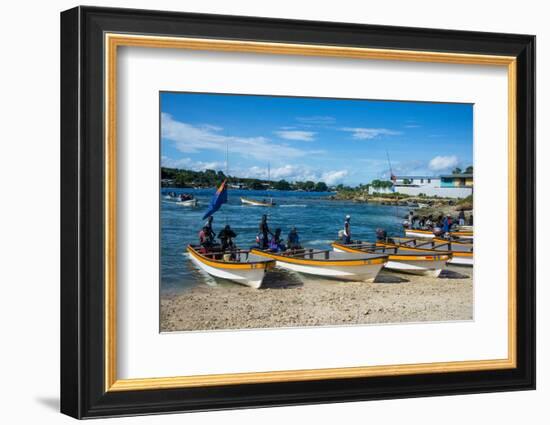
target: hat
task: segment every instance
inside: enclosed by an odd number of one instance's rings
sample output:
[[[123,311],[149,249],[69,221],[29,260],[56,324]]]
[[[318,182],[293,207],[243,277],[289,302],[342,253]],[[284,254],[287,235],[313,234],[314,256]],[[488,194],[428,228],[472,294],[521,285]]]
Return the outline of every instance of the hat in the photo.
[[[346,215],[345,219],[346,217],[346,220],[348,220],[352,217],[350,215]]]

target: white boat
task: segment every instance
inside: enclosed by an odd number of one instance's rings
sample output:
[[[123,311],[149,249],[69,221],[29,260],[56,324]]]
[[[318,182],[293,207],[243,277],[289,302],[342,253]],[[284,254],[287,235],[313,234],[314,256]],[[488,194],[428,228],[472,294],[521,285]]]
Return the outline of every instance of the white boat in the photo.
[[[177,205],[182,206],[189,207],[193,207],[197,206],[198,203],[196,199],[188,199],[190,200],[178,201],[176,203]]]
[[[386,263],[388,259],[387,255],[382,254],[354,253],[339,253],[327,250],[301,249],[301,250],[278,253],[253,248],[250,252],[264,257],[276,260],[278,267],[297,272],[327,278],[349,281],[359,281],[372,282]]]
[[[257,289],[261,287],[265,275],[267,271],[275,267],[275,261],[250,253],[250,251],[234,251],[235,258],[230,260],[229,255],[222,252],[201,253],[199,246],[188,245],[187,250],[191,259],[195,265],[209,274],[215,277],[225,279]]]
[[[377,242],[377,245],[384,246],[398,246],[402,249],[413,251],[435,252],[439,253],[446,252],[452,252],[452,258],[447,262],[451,264],[469,266],[473,266],[474,259],[473,246],[471,241],[464,242],[460,241],[451,241],[440,238],[434,238],[430,240],[410,238],[400,238],[396,237],[391,239],[394,243],[381,242]]]
[[[240,199],[242,204],[246,205],[257,206],[268,207],[272,207],[276,205],[276,203],[271,199],[267,201],[260,201],[241,197]]]
[[[332,243],[333,249],[338,252],[348,252],[359,253],[363,252],[372,253],[384,254],[388,255],[388,261],[384,267],[391,270],[399,272],[425,276],[438,277],[443,269],[445,268],[448,261],[452,258],[452,254],[448,252],[436,252],[406,250],[398,246],[387,246],[357,241],[351,244],[344,244],[340,242],[336,242]]]
[[[432,230],[412,229],[408,228],[404,229],[406,237],[417,238],[425,238],[430,239],[436,237]],[[473,231],[451,231],[449,233],[452,238],[457,238],[462,239],[473,240]]]

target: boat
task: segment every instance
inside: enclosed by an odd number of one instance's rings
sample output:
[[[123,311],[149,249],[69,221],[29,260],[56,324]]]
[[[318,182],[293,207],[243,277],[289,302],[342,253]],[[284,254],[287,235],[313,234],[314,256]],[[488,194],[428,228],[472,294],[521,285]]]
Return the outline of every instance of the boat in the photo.
[[[175,203],[180,206],[190,207],[194,207],[197,206],[198,203],[196,199],[194,198],[186,200],[178,201]]]
[[[435,252],[439,253],[448,252],[452,253],[452,258],[447,262],[450,264],[468,266],[473,266],[473,245],[471,241],[451,241],[439,238],[434,238],[430,240],[422,239],[393,237],[395,238],[388,238],[387,242],[381,241],[377,242],[377,245],[382,246],[399,246],[401,249],[406,250],[420,252]]]
[[[317,250],[309,248],[291,251],[279,252],[281,253],[254,248],[250,251],[254,254],[275,260],[278,267],[289,270],[306,274],[327,278],[350,281],[359,281],[372,282],[386,263],[388,259],[388,255],[380,254],[358,253],[340,253],[328,250]]]
[[[208,252],[208,253],[201,252],[201,247],[196,245],[188,245],[187,250],[190,258],[196,266],[212,276],[228,280],[257,289],[261,287],[266,272],[274,268],[276,263],[275,261],[252,253],[248,250],[237,250],[230,253],[225,253],[221,251]],[[233,259],[230,258],[233,254]]]
[[[363,252],[383,254],[388,255],[388,261],[384,267],[394,271],[418,275],[437,277],[446,266],[447,262],[452,259],[452,254],[446,251],[442,252],[411,250],[405,249],[395,245],[384,245],[356,241],[351,244],[344,244],[340,242],[332,242],[333,249],[338,252],[351,252],[358,253]]]
[[[247,205],[255,206],[268,207],[272,207],[276,205],[276,203],[271,199],[267,201],[265,200],[260,201],[246,198],[245,197],[241,197],[240,199],[242,204]]]
[[[416,229],[412,229],[406,228],[404,229],[406,237],[417,238],[432,238],[436,237],[432,230]],[[453,238],[473,240],[473,231],[452,231],[448,234]]]
[[[255,206],[266,207],[272,207],[276,205],[276,204],[271,196],[268,200],[258,200],[241,197],[240,199],[242,204],[245,205]],[[268,162],[267,173],[268,180],[268,184],[269,186],[270,178],[270,166]]]

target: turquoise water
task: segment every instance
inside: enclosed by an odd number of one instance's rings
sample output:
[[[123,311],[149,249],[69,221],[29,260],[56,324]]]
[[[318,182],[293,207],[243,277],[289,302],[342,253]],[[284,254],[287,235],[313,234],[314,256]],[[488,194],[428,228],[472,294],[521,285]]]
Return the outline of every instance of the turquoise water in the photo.
[[[331,193],[273,191],[269,193],[263,191],[241,190],[230,190],[227,203],[214,216],[213,228],[218,233],[227,222],[237,234],[236,243],[241,249],[253,246],[262,214],[268,214],[268,222],[272,233],[280,226],[284,240],[291,227],[296,226],[303,246],[327,249],[336,238],[343,225],[346,214],[351,215],[351,229],[353,239],[374,240],[376,227],[386,228],[388,234],[402,234],[402,222],[408,208],[357,203],[345,201],[334,201],[327,199]],[[198,243],[198,234],[204,223],[203,216],[215,189],[165,189],[161,191],[160,209],[161,213],[161,290],[169,292],[177,291],[201,284],[210,278],[203,273],[198,271],[184,252],[188,243]],[[166,191],[193,194],[200,204],[196,207],[182,207],[164,197]],[[270,208],[241,205],[240,196],[260,200],[272,197],[278,205]]]

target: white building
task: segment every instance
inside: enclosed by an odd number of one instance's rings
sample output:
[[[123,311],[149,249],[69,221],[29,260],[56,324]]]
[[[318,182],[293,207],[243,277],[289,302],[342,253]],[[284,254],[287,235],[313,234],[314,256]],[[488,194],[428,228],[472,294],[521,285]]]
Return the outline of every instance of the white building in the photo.
[[[396,176],[393,186],[393,191],[399,193],[415,196],[423,194],[427,196],[434,196],[454,198],[464,198],[473,194],[473,174],[449,174],[451,175],[431,176]]]

